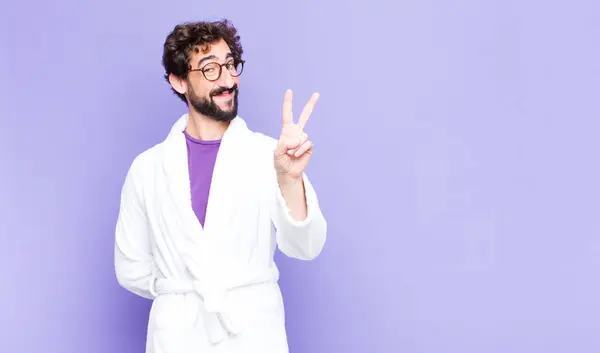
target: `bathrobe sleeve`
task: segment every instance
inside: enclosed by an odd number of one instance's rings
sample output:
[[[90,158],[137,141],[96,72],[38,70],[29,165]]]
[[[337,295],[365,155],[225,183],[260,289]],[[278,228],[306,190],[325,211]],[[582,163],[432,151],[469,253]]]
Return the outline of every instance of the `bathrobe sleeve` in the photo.
[[[142,200],[141,188],[142,184],[143,167],[139,155],[131,165],[122,188],[120,198],[120,207],[116,226],[114,254],[114,263],[117,281],[125,289],[139,296],[150,299],[155,297],[153,286],[155,275],[155,267],[151,250],[151,245],[148,223]]]
[[[327,224],[323,214],[320,208],[316,192],[307,175],[303,173],[303,178],[307,208],[307,217],[303,220],[298,220],[294,219],[286,203],[276,178],[273,187],[275,195],[271,215],[276,231],[276,238],[279,249],[286,255],[290,257],[302,260],[311,260],[317,257],[321,252],[324,246],[326,240]]]
[[[272,214],[273,225],[275,225],[277,244],[280,250],[285,254],[290,257],[302,260],[311,260],[317,257],[323,249],[327,235],[327,223],[319,205],[316,192],[305,173],[303,177],[307,210],[307,217],[303,220],[298,220],[294,219],[290,210],[287,205],[276,180],[274,187],[275,198]]]

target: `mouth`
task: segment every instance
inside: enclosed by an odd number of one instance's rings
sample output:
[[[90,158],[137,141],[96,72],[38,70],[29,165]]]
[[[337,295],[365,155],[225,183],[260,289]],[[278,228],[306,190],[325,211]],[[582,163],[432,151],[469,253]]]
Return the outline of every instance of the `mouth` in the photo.
[[[234,93],[235,93],[236,88],[235,86],[229,89],[223,89],[211,95],[214,97],[222,99],[228,99],[232,98]]]

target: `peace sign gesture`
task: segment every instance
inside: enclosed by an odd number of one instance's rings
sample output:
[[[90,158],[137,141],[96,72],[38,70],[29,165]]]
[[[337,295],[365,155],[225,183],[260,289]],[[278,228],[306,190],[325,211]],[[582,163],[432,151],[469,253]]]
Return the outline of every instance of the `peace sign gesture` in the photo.
[[[277,147],[275,150],[274,157],[275,168],[278,175],[292,179],[299,179],[307,165],[313,150],[313,143],[308,139],[308,135],[303,130],[319,98],[319,93],[314,93],[305,106],[298,120],[298,123],[294,123],[292,108],[292,92],[289,88],[285,93],[283,107],[282,122],[283,124]]]

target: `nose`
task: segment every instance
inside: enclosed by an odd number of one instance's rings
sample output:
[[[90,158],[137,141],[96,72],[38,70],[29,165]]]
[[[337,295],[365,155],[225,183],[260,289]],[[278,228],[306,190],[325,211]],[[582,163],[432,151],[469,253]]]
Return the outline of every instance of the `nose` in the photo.
[[[224,87],[232,87],[234,83],[234,78],[229,71],[224,67],[222,67],[221,74],[218,81],[219,86]]]

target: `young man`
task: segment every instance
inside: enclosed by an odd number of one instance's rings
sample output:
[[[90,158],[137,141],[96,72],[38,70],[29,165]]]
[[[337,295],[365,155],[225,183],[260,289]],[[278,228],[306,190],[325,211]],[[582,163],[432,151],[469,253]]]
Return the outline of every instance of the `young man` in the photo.
[[[116,228],[115,255],[116,276],[120,285],[131,292],[153,300],[148,326],[146,353],[181,353],[288,353],[283,302],[278,284],[279,272],[272,258],[276,247],[289,257],[306,260],[314,259],[322,251],[326,238],[327,225],[319,206],[316,194],[304,171],[314,147],[303,129],[318,99],[318,93],[312,96],[295,123],[292,113],[292,93],[288,89],[284,96],[281,133],[278,140],[250,130],[237,113],[239,78],[244,66],[240,38],[231,23],[225,20],[216,22],[200,22],[177,25],[164,44],[163,63],[171,89],[189,106],[189,111],[176,121],[165,140],[141,153],[134,159],[125,178]]]

